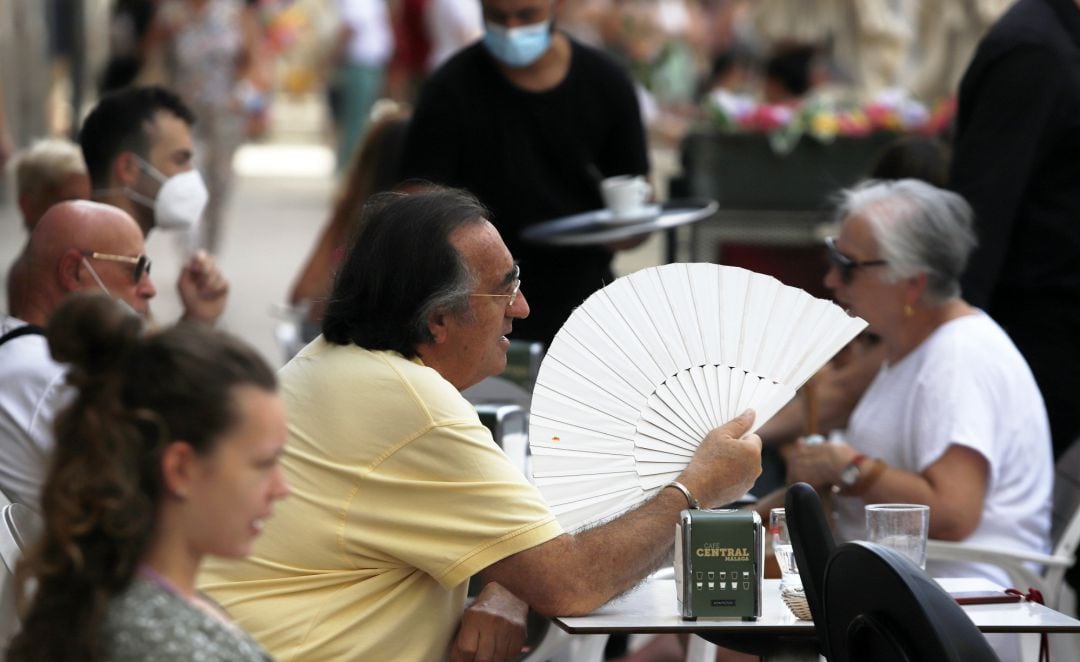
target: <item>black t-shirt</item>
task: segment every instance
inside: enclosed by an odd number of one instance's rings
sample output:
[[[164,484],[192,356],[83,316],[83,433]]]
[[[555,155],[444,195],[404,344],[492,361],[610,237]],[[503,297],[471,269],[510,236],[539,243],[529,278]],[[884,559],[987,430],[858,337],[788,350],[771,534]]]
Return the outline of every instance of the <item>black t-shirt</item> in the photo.
[[[607,55],[571,40],[571,63],[565,79],[554,88],[541,92],[524,91],[508,81],[481,42],[461,50],[425,83],[406,141],[402,163],[402,178],[417,178],[470,190],[491,210],[493,221],[513,255],[521,262],[523,289],[532,309],[529,319],[515,321],[514,337],[549,342],[571,311],[590,294],[611,280],[611,252],[602,247],[545,247],[520,240],[520,232],[531,224],[602,207],[598,181],[606,176],[647,173],[648,167],[645,138],[634,88],[624,70]]]
[[[1080,36],[1080,10],[1074,0],[1024,0],[1014,5],[982,40],[960,86],[957,129],[952,168],[952,185],[974,208],[979,242],[962,280],[964,298],[992,314],[1026,304],[1033,296],[1075,306],[1080,303]]]
[[[973,253],[961,281],[964,299],[986,310],[1007,332],[1027,360],[1042,392],[1049,414],[1056,458],[1080,436],[1080,222],[1080,10],[1074,0],[1022,0],[1011,7],[982,40],[960,86],[956,137],[952,167],[952,186],[973,206],[979,246]]]

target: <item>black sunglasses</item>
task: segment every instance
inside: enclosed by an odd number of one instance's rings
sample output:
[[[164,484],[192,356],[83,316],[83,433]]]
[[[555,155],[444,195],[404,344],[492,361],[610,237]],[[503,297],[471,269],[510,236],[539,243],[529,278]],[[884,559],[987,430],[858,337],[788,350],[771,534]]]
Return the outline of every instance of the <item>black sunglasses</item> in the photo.
[[[150,259],[144,254],[137,257],[125,256],[88,251],[82,253],[84,257],[88,257],[94,259],[126,263],[133,265],[133,279],[134,283],[138,284],[144,274],[149,275],[152,264]]]
[[[831,264],[837,268],[842,283],[846,285],[850,283],[853,277],[853,271],[857,268],[864,267],[883,266],[888,263],[884,260],[879,259],[875,260],[857,261],[841,252],[837,247],[835,237],[826,237],[824,241],[828,252],[828,258]]]

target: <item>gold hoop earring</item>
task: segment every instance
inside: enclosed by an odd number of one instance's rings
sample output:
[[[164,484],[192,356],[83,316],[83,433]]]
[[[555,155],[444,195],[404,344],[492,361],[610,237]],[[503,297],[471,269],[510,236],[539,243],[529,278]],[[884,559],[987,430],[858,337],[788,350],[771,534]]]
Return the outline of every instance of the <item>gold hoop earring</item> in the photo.
[[[907,318],[913,317],[915,312],[913,308],[910,304],[905,304],[903,309],[904,315]]]

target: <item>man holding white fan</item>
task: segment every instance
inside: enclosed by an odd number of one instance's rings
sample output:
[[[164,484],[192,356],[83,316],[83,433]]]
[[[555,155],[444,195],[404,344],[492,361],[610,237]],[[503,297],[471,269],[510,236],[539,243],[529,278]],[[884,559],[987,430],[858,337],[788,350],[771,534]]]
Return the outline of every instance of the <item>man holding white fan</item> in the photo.
[[[366,205],[359,234],[341,268],[323,323],[323,334],[285,366],[279,374],[289,419],[289,441],[282,462],[294,496],[278,506],[249,560],[211,563],[200,585],[279,660],[431,660],[514,659],[520,652],[527,606],[545,615],[585,614],[635,585],[667,559],[680,513],[690,505],[716,506],[740,497],[760,473],[760,438],[748,433],[755,417],[750,410],[705,435],[687,468],[673,482],[637,508],[594,528],[565,533],[538,492],[498,448],[460,391],[506,368],[507,334],[531,311],[522,286],[524,275],[478,201],[464,191],[437,189],[407,195],[387,193]],[[485,586],[471,606],[463,612],[468,578],[478,574]]]

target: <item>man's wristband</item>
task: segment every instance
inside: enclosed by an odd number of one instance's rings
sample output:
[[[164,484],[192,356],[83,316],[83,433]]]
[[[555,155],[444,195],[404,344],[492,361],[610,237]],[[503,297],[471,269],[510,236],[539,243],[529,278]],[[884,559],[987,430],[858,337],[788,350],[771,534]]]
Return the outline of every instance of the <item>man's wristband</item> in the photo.
[[[849,466],[857,467],[858,475],[857,480],[849,485],[840,485],[834,486],[834,493],[846,496],[859,496],[867,492],[880,477],[888,466],[883,460],[876,458],[869,458],[859,455]],[[870,466],[864,470],[861,466],[868,462]]]
[[[701,509],[701,505],[686,486],[677,481],[671,481],[663,487],[666,488],[674,488],[683,493],[687,501],[689,508],[694,509]]]
[[[878,458],[872,458],[873,465],[867,471],[861,481],[855,486],[854,495],[861,495],[868,491],[884,472],[888,466],[886,462]]]

